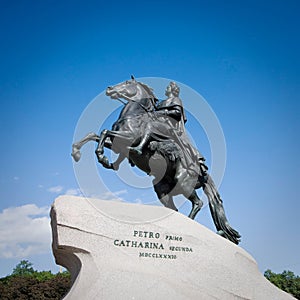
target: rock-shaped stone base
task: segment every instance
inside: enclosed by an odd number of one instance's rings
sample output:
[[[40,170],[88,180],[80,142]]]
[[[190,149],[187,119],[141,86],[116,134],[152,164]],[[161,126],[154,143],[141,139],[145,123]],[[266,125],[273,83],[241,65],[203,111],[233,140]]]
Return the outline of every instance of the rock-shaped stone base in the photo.
[[[89,199],[71,196],[63,196],[56,199],[52,207],[51,214],[53,237],[53,251],[57,264],[64,266],[71,272],[74,284],[65,298],[69,300],[84,299],[172,299],[201,300],[218,299],[222,300],[231,299],[251,299],[272,300],[295,299],[268,282],[260,272],[254,259],[244,250],[194,221],[179,213],[173,212],[163,207],[104,201],[97,199]]]

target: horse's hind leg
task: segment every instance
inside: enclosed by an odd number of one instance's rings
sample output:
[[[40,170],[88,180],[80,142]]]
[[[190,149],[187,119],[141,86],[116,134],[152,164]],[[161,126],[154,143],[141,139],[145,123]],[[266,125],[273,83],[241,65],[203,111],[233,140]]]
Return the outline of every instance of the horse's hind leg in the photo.
[[[154,189],[160,201],[164,206],[173,210],[178,211],[173,201],[173,197],[167,193],[168,187],[168,185],[163,182],[158,182],[160,183],[154,184]]]
[[[174,203],[173,198],[173,197],[168,194],[161,192],[157,186],[154,186],[154,189],[160,202],[166,207],[172,209],[176,211],[178,211],[178,210]]]
[[[195,218],[197,214],[200,210],[202,208],[203,204],[202,200],[199,198],[195,190],[194,190],[190,196],[188,198],[192,203],[192,209],[189,215],[190,218],[193,219]]]
[[[160,198],[159,199],[164,206],[173,210],[178,211],[178,210],[175,205],[173,201],[173,197],[167,194],[168,195],[165,195]]]

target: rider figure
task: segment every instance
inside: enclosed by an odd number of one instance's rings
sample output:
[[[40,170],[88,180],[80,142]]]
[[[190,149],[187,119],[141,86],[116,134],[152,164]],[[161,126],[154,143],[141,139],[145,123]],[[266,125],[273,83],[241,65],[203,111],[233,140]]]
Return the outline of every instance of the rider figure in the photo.
[[[202,172],[206,172],[207,168],[204,162],[204,157],[200,154],[198,150],[194,148],[185,132],[185,128],[184,125],[187,120],[184,111],[181,99],[177,96],[179,96],[180,89],[175,82],[170,82],[165,91],[167,98],[166,100],[162,101],[158,104],[157,109],[154,113],[155,118],[152,122],[148,122],[147,124],[140,143],[135,147],[129,147],[129,149],[141,155],[144,147],[149,144],[150,140],[162,141],[171,139],[182,149],[184,156],[184,162],[188,168],[197,172],[197,167],[200,167]]]

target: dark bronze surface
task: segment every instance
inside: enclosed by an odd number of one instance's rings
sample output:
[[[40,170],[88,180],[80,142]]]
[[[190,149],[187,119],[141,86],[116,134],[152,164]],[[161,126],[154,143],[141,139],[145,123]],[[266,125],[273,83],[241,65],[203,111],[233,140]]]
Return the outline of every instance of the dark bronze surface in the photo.
[[[192,202],[192,208],[189,217],[193,219],[203,206],[203,202],[196,193],[196,189],[202,188],[207,196],[212,217],[218,233],[238,245],[240,238],[239,233],[230,226],[226,217],[222,200],[212,179],[208,173],[204,158],[200,153],[191,143],[185,131],[186,118],[181,99],[179,98],[180,88],[172,81],[165,90],[166,99],[160,103],[149,86],[135,80],[132,75],[132,79],[107,88],[106,95],[114,99],[122,99],[126,101],[117,121],[113,125],[111,130],[104,129],[99,135],[93,133],[89,134],[79,142],[73,144],[72,155],[75,161],[79,161],[81,147],[87,142],[92,140],[98,143],[96,151],[97,159],[102,166],[109,169],[117,170],[122,161],[127,158],[132,166],[135,166],[154,177],[153,182],[154,189],[159,199],[165,207],[178,211],[173,201],[173,196],[181,194]],[[104,147],[108,148],[119,154],[116,162],[110,162],[104,154]]]

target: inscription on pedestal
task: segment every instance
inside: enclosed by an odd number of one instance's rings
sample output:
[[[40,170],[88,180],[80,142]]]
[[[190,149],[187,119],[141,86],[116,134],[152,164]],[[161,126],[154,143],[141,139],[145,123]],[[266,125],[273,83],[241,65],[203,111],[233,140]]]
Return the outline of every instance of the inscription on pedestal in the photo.
[[[144,231],[138,230],[134,230],[131,239],[124,239],[120,238],[114,240],[113,244],[117,247],[132,248],[137,248],[137,253],[138,257],[143,258],[166,259],[177,259],[181,255],[189,254],[193,252],[192,248],[185,244],[185,242],[182,236],[175,235],[171,234],[162,234],[159,232]]]

